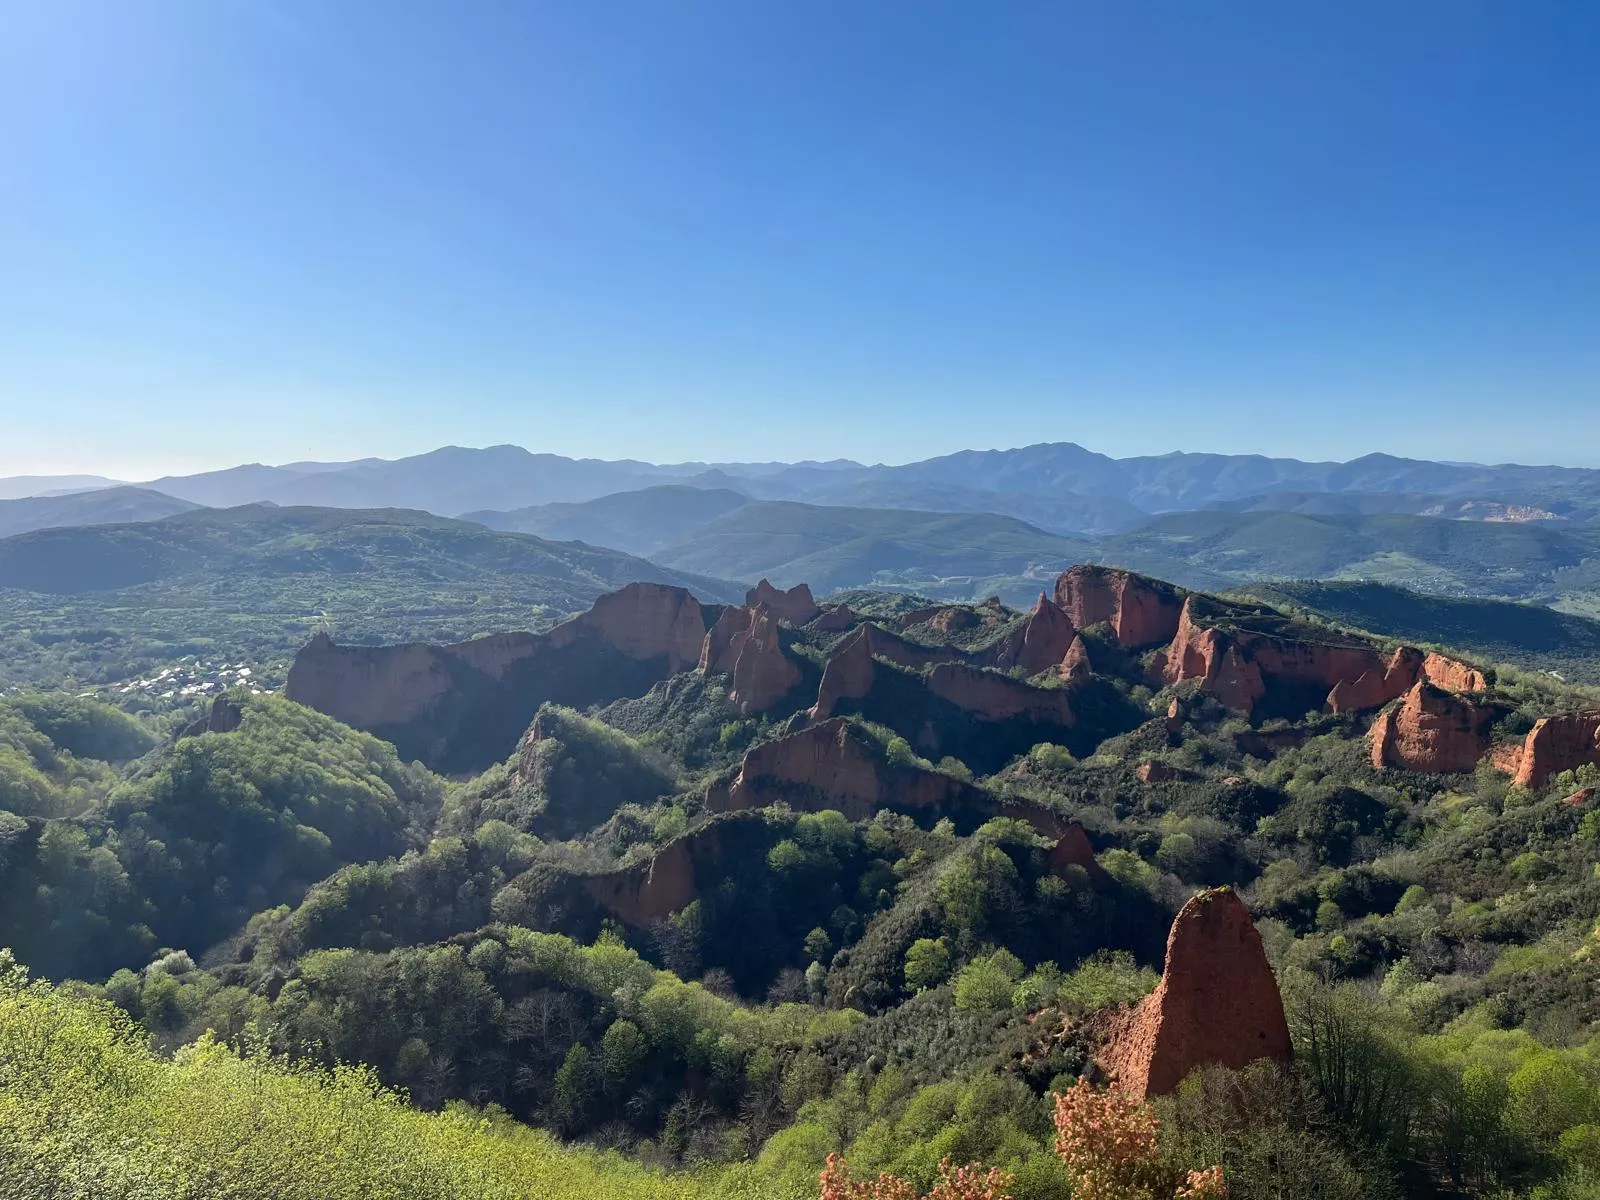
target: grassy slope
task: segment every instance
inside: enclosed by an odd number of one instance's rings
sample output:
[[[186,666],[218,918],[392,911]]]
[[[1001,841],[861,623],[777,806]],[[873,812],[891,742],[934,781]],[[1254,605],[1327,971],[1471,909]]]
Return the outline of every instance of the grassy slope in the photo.
[[[329,1074],[259,1054],[244,1057],[206,1040],[170,1060],[155,1056],[135,1027],[108,1005],[84,1000],[12,974],[0,978],[0,1169],[8,1195],[71,1198],[136,1197],[158,1200],[276,1197],[280,1200],[330,1200],[422,1197],[485,1200],[604,1200],[615,1197],[679,1200],[715,1195],[731,1198],[771,1193],[740,1186],[738,1176],[662,1175],[610,1155],[563,1147],[542,1132],[461,1109],[431,1115],[409,1108],[400,1095],[380,1088],[368,1071],[348,1067]]]

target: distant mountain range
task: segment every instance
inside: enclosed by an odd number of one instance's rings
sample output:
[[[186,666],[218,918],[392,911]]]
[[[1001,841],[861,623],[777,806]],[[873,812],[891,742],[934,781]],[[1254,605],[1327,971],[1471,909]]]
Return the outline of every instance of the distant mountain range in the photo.
[[[403,507],[449,516],[591,501],[605,496],[671,484],[737,492],[755,500],[786,500],[843,507],[942,512],[983,512],[1018,518],[1053,533],[1098,535],[1133,528],[1155,515],[1220,507],[1235,511],[1287,511],[1315,515],[1368,515],[1393,512],[1488,521],[1587,521],[1600,515],[1600,469],[1445,463],[1374,454],[1344,463],[1239,455],[1178,453],[1115,459],[1070,443],[1046,443],[1011,450],[967,451],[894,467],[850,462],[654,464],[631,460],[574,459],[507,446],[472,449],[449,447],[398,460],[367,459],[343,463],[250,464],[196,475],[164,477],[137,485],[196,504],[222,508],[249,503],[356,508]],[[86,490],[114,482],[89,476],[0,478],[0,498]]]

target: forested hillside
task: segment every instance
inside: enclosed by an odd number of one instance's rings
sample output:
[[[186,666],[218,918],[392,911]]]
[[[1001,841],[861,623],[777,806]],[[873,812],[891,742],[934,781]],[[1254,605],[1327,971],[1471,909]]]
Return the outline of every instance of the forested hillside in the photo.
[[[744,605],[702,606],[668,586],[638,585],[551,637],[545,671],[634,661],[633,692],[578,708],[545,704],[480,773],[443,778],[374,737],[293,701],[238,689],[202,710],[135,717],[89,699],[34,694],[0,702],[0,940],[37,982],[10,969],[0,987],[0,1166],[44,1196],[483,1195],[833,1198],[885,1171],[916,1192],[1065,1200],[1130,1170],[1148,1195],[1213,1195],[1219,1169],[1229,1196],[1573,1196],[1600,1177],[1600,811],[1600,725],[1591,694],[1485,662],[1471,663],[1105,569],[1075,568],[1028,612],[861,593],[820,605],[807,590],[752,589]],[[1213,1018],[1223,1061],[1160,1049],[1173,1004],[1214,1004],[1192,989],[1180,915],[1237,898],[1256,957],[1237,966],[1268,1008]],[[407,700],[381,651],[340,683],[341,657],[313,647],[320,683],[306,698],[376,715]],[[1116,1022],[1153,1022],[1150,1045],[1182,1082],[1131,1092]],[[418,736],[490,684],[458,670],[410,726]],[[1228,1021],[1282,1021],[1282,1049],[1226,1049]],[[1428,736],[1434,710],[1476,740]],[[941,1186],[941,1162],[981,1166]]]

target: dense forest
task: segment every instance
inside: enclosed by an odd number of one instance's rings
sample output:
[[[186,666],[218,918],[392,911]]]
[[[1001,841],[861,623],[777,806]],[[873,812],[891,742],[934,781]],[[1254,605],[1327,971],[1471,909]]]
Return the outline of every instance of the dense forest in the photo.
[[[1119,615],[1064,628],[1072,671],[1037,655],[1050,614],[858,592],[773,622],[752,608],[705,606],[706,655],[635,695],[582,709],[545,703],[487,771],[445,777],[370,734],[281,696],[237,688],[212,703],[114,704],[57,691],[0,697],[0,1034],[0,1172],[30,1196],[387,1196],[1064,1197],[1531,1196],[1559,1200],[1600,1195],[1600,769],[1583,763],[1522,784],[1487,755],[1468,771],[1374,765],[1371,709],[1321,705],[1269,677],[1251,713],[1210,675],[1170,682]],[[1174,1091],[1138,1101],[1102,1090],[1095,1023],[1156,989],[1172,917],[1193,894],[1230,887],[1246,904],[1281,993],[1293,1058],[1199,1068]],[[1472,674],[1487,744],[1514,745],[1545,716],[1595,707],[1588,693],[1507,666]],[[1388,656],[1394,645],[1258,608],[1194,602],[1222,638],[1270,638]],[[718,630],[745,619],[762,667],[719,666]],[[843,763],[803,778],[773,764],[796,745]],[[845,662],[868,673],[841,691]]]

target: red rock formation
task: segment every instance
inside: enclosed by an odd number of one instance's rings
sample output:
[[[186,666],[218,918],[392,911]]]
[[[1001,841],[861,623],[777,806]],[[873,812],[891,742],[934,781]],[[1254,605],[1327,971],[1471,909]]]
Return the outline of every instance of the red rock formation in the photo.
[[[1050,851],[1047,862],[1051,870],[1060,873],[1073,866],[1079,867],[1086,871],[1092,880],[1098,881],[1107,878],[1107,874],[1096,858],[1092,844],[1083,826],[1076,822],[1069,822]]]
[[[684,589],[655,583],[635,582],[598,598],[590,611],[554,627],[548,635],[549,644],[557,649],[584,637],[596,637],[634,660],[646,660],[665,656],[669,675],[698,662],[706,631],[706,618],[697,600]]]
[[[927,676],[927,688],[933,693],[982,720],[994,721],[1022,719],[1068,727],[1076,723],[1067,692],[1059,688],[1037,688],[1007,676],[957,663],[943,663],[934,667]]]
[[[1194,772],[1152,760],[1141,763],[1136,770],[1136,776],[1142,783],[1149,784],[1198,778]]]
[[[949,776],[913,767],[889,768],[871,737],[841,717],[811,726],[797,733],[757,745],[747,752],[736,777],[708,788],[707,809],[713,812],[727,812],[784,802],[799,810],[837,809],[853,820],[866,819],[882,808],[911,812],[964,806],[982,795],[975,788]]]
[[[1193,1069],[1215,1063],[1237,1070],[1262,1057],[1288,1062],[1293,1052],[1278,986],[1249,913],[1230,888],[1197,893],[1178,913],[1168,937],[1164,974],[1156,990],[1137,1005],[1107,1017],[1097,1059],[1117,1087],[1140,1100],[1171,1093]]]
[[[876,673],[873,657],[872,625],[862,625],[856,632],[845,638],[825,662],[817,699],[809,714],[815,720],[825,719],[834,715],[841,701],[861,699],[870,692]]]
[[[1569,807],[1578,808],[1586,806],[1594,799],[1597,790],[1593,787],[1585,787],[1563,798],[1562,804]]]
[[[1170,585],[1124,570],[1084,564],[1072,567],[1057,578],[1055,586],[1055,602],[1064,612],[1072,626],[1079,629],[1102,622],[1110,622],[1119,643],[1130,648],[1148,646],[1171,640],[1177,631],[1182,605],[1182,594]]]
[[[798,668],[782,650],[776,618],[763,603],[751,613],[749,629],[737,639],[739,643],[732,673],[732,684],[728,698],[742,713],[764,712],[784,697],[803,678]]]
[[[1520,771],[1524,750],[1524,742],[1497,743],[1489,750],[1489,760],[1494,768],[1504,773],[1515,777]]]
[[[920,625],[927,625],[936,632],[947,635],[987,623],[992,623],[992,614],[984,616],[970,606],[942,604],[915,609],[900,616],[896,623],[898,629],[905,630]]]
[[[739,650],[750,629],[752,610],[743,606],[728,606],[723,609],[710,629],[705,633],[698,662],[698,669],[702,675],[731,672],[737,660]]]
[[[1076,632],[1066,614],[1042,592],[1023,624],[1001,642],[994,656],[994,665],[1003,669],[1016,668],[1031,676],[1060,666],[1076,641]]]
[[[773,586],[767,579],[762,578],[756,587],[747,592],[746,607],[753,609],[763,604],[767,605],[777,619],[798,626],[810,622],[819,615],[820,611],[807,584],[802,582],[786,591],[781,591]]]
[[[1354,680],[1339,680],[1328,695],[1327,706],[1331,712],[1340,713],[1380,708],[1405,694],[1415,684],[1423,669],[1425,658],[1421,652],[1411,647],[1401,646],[1395,651],[1387,666],[1370,668]]]
[[[1184,725],[1185,715],[1183,706],[1179,698],[1175,696],[1170,702],[1163,723],[1164,729],[1170,735],[1180,735]]]
[[[1371,761],[1376,768],[1391,767],[1422,772],[1455,773],[1472,771],[1490,747],[1490,729],[1498,714],[1497,710],[1435,687],[1424,679],[1417,682],[1399,705],[1385,710],[1375,721],[1371,733]]]
[[[1600,712],[1562,714],[1540,719],[1526,737],[1514,779],[1515,786],[1538,789],[1557,773],[1587,765],[1600,765]]]
[[[1229,612],[1216,603],[1192,596],[1184,603],[1176,635],[1159,661],[1160,681],[1168,685],[1195,678],[1203,689],[1234,711],[1250,713],[1274,685],[1298,687],[1328,695],[1343,681],[1354,683],[1374,671],[1385,671],[1378,649],[1369,645],[1316,641],[1307,636],[1287,636],[1238,628],[1223,628],[1211,623],[1211,609]]]
[[[1487,680],[1482,672],[1461,661],[1430,651],[1423,663],[1423,674],[1433,685],[1448,691],[1463,693],[1475,693],[1487,690]]]
[[[1330,692],[1326,706],[1334,713],[1357,711],[1379,708],[1405,695],[1419,679],[1425,678],[1436,687],[1453,692],[1480,692],[1486,690],[1487,682],[1482,672],[1458,660],[1435,653],[1426,654],[1410,646],[1400,646],[1383,669],[1371,668],[1354,680],[1340,680]]]
[[[842,604],[824,610],[820,615],[807,624],[806,629],[819,633],[837,632],[851,628],[861,623],[864,619],[847,606]]]
[[[417,643],[385,647],[336,645],[326,633],[319,633],[299,652],[291,666],[285,688],[285,696],[360,729],[405,724],[426,714],[454,685],[453,664],[462,664],[497,680],[512,663],[536,655],[548,643],[544,635],[524,634],[497,635],[449,646],[433,646]]]
[[[1093,667],[1085,642],[1081,635],[1075,635],[1060,665],[1059,671],[1062,677],[1068,679],[1077,679],[1093,673]]]
[[[702,839],[697,833],[668,842],[645,864],[639,867],[587,877],[583,880],[584,888],[602,908],[623,922],[636,926],[644,926],[680,911],[697,898],[696,873],[696,843]],[[714,826],[700,832],[710,835]]]

